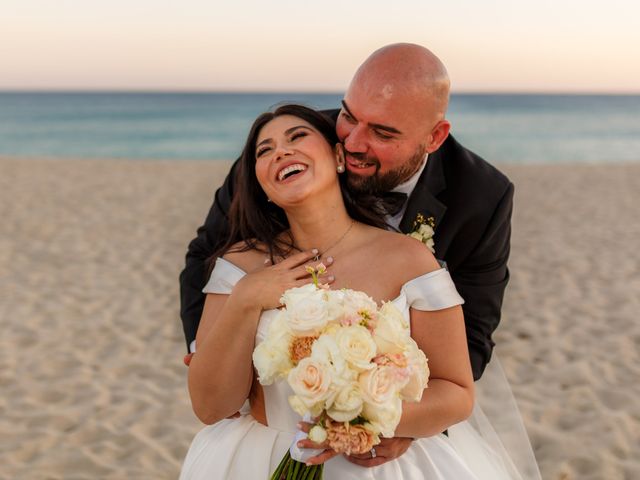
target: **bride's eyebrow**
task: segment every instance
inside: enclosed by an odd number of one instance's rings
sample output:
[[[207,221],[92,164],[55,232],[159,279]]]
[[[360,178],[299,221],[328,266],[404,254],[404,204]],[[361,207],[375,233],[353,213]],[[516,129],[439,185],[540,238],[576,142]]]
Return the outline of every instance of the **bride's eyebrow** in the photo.
[[[298,129],[303,129],[307,130],[312,131],[312,129],[304,125],[299,125],[290,128],[285,131],[285,134],[288,135],[292,133]]]
[[[258,147],[262,146],[264,144],[271,143],[274,141],[270,138],[268,138],[258,143],[255,148],[258,149]]]
[[[289,135],[299,129],[304,129],[309,131],[313,131],[312,129],[304,125],[300,125],[289,128],[285,131],[285,135]],[[272,138],[268,138],[256,144],[256,149],[257,149],[264,144],[270,143],[274,143]]]

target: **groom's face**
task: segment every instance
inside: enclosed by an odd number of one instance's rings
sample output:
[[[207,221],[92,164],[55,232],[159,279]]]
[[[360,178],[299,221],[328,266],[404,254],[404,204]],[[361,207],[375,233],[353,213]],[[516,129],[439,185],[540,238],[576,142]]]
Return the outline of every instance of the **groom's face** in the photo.
[[[338,136],[344,145],[349,184],[355,190],[375,193],[390,190],[412,176],[421,165],[426,153],[425,145],[429,136],[428,125],[416,104],[416,99],[402,91],[394,91],[393,85],[382,85],[378,82],[353,81],[346,93],[336,126]]]

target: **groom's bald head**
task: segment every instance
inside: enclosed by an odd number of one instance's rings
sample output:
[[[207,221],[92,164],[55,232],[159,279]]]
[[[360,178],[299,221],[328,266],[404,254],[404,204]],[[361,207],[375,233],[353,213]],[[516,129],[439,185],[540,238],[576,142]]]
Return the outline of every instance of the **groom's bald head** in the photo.
[[[385,46],[373,52],[357,70],[351,82],[349,89],[354,88],[366,89],[370,92],[391,99],[401,97],[410,98],[416,110],[421,110],[426,116],[440,119],[444,118],[448,105],[449,98],[450,82],[447,70],[439,58],[426,48],[419,45],[406,43],[399,43]]]

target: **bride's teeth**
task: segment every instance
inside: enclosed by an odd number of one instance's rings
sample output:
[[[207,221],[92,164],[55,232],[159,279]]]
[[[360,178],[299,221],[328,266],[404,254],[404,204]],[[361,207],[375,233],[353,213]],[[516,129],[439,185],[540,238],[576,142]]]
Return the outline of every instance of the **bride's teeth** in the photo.
[[[278,180],[281,181],[290,173],[296,171],[301,172],[305,170],[306,170],[306,166],[299,164],[295,164],[287,167],[282,170],[278,173]]]

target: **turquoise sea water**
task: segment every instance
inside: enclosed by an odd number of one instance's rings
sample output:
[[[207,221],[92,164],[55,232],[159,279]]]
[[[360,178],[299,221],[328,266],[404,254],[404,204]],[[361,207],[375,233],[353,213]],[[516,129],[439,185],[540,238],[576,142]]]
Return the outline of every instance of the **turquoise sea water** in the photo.
[[[0,92],[0,155],[97,158],[202,159],[232,159],[239,154],[250,125],[258,114],[276,104],[289,101],[299,102],[318,108],[338,108],[342,94],[264,93],[26,93]],[[453,125],[452,132],[463,144],[491,162],[530,163],[640,161],[640,96],[574,95],[521,95],[453,94],[448,117]]]

